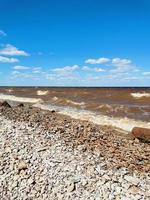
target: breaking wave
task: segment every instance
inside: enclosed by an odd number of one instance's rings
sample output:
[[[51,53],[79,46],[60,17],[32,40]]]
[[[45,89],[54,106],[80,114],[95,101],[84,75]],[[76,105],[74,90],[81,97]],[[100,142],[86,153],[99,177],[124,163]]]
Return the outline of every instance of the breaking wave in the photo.
[[[9,93],[13,92],[13,89],[8,89],[5,91]]]
[[[0,100],[6,100],[19,102],[28,103],[38,103],[43,101],[39,98],[31,98],[19,97],[12,95],[10,95],[0,94]]]
[[[58,96],[57,98],[56,96],[52,98],[53,101],[57,101],[58,100]]]
[[[90,111],[79,109],[71,108],[69,107],[55,106],[40,104],[35,104],[34,106],[42,109],[49,110],[55,109],[58,113],[66,115],[71,117],[75,119],[86,120],[93,123],[100,125],[104,125],[111,126],[124,130],[125,132],[129,132],[130,131],[135,127],[137,126],[140,127],[150,128],[150,122],[145,122],[128,118],[111,117],[104,115],[100,115]]]
[[[38,96],[43,96],[48,94],[48,91],[46,91],[38,90],[37,93]]]
[[[76,102],[71,100],[67,100],[65,101],[69,104],[80,106],[84,106],[86,104],[83,102]]]
[[[143,92],[145,93],[131,93],[131,97],[132,96],[135,98],[141,98],[146,97],[150,97],[150,93],[149,93]]]

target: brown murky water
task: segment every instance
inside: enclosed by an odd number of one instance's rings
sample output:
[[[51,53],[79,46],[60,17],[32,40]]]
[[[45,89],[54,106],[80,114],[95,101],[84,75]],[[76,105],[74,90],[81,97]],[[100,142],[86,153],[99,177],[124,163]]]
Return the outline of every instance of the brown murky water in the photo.
[[[16,88],[10,87],[4,88],[0,87],[0,94],[13,95],[18,97],[39,98],[43,100],[45,104],[65,107],[72,108],[76,108],[76,109],[93,111],[94,113],[106,115],[112,117],[125,117],[137,120],[140,120],[150,122],[150,88],[64,88],[32,87],[28,88],[24,87],[14,87]]]

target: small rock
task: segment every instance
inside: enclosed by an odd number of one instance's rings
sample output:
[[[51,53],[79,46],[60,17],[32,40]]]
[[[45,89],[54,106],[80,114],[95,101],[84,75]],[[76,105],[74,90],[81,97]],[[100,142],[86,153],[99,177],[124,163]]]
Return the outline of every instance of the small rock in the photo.
[[[85,186],[89,183],[88,182],[86,179],[82,179],[81,182],[83,186]]]
[[[75,190],[75,183],[73,181],[69,186],[67,190],[67,192],[71,192]]]
[[[27,169],[27,164],[23,161],[21,161],[18,165],[18,169],[19,171]]]
[[[134,185],[138,185],[140,181],[138,178],[126,175],[124,177],[125,180],[133,184]]]
[[[55,113],[56,111],[55,110],[51,110],[51,113]]]
[[[21,103],[16,106],[18,107],[24,107],[24,105],[25,104]]]
[[[128,190],[129,193],[137,195],[135,194],[141,194],[143,192],[140,190],[141,189],[135,186],[131,186]]]
[[[4,102],[0,102],[0,106],[8,108],[11,108],[10,104],[6,101],[2,101]]]

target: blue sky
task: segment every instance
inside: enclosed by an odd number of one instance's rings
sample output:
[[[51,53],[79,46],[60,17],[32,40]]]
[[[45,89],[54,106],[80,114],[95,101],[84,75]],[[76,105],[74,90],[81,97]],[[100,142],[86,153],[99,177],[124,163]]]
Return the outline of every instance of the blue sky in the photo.
[[[150,86],[150,0],[62,0],[32,0],[28,1],[22,0],[0,0],[0,85],[16,85],[65,86]]]

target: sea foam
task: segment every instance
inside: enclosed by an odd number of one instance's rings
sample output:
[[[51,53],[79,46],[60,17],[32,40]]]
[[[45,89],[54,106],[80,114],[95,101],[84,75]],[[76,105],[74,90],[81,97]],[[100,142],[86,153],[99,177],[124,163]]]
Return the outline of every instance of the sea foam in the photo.
[[[46,91],[38,90],[37,93],[38,96],[43,96],[48,94],[48,91]]]
[[[0,94],[0,100],[6,100],[19,102],[30,103],[38,103],[43,101],[39,98],[31,98],[19,97],[12,95],[10,95]]]
[[[75,119],[85,120],[91,122],[95,124],[101,125],[112,126],[125,131],[126,132],[130,132],[133,128],[137,126],[140,127],[150,128],[150,122],[146,122],[138,120],[137,121],[133,119],[125,118],[121,118],[111,117],[104,115],[99,115],[93,112],[85,110],[71,108],[69,107],[64,107],[47,105],[41,104],[35,104],[34,106],[42,109],[49,110],[55,109],[58,113],[66,115],[71,117]]]
[[[66,102],[70,104],[80,106],[84,106],[86,104],[83,102],[77,102],[70,100],[67,99]]]
[[[144,93],[146,92],[142,93],[131,93],[131,97],[132,96],[135,98],[141,98],[146,97],[150,97],[150,93]]]

